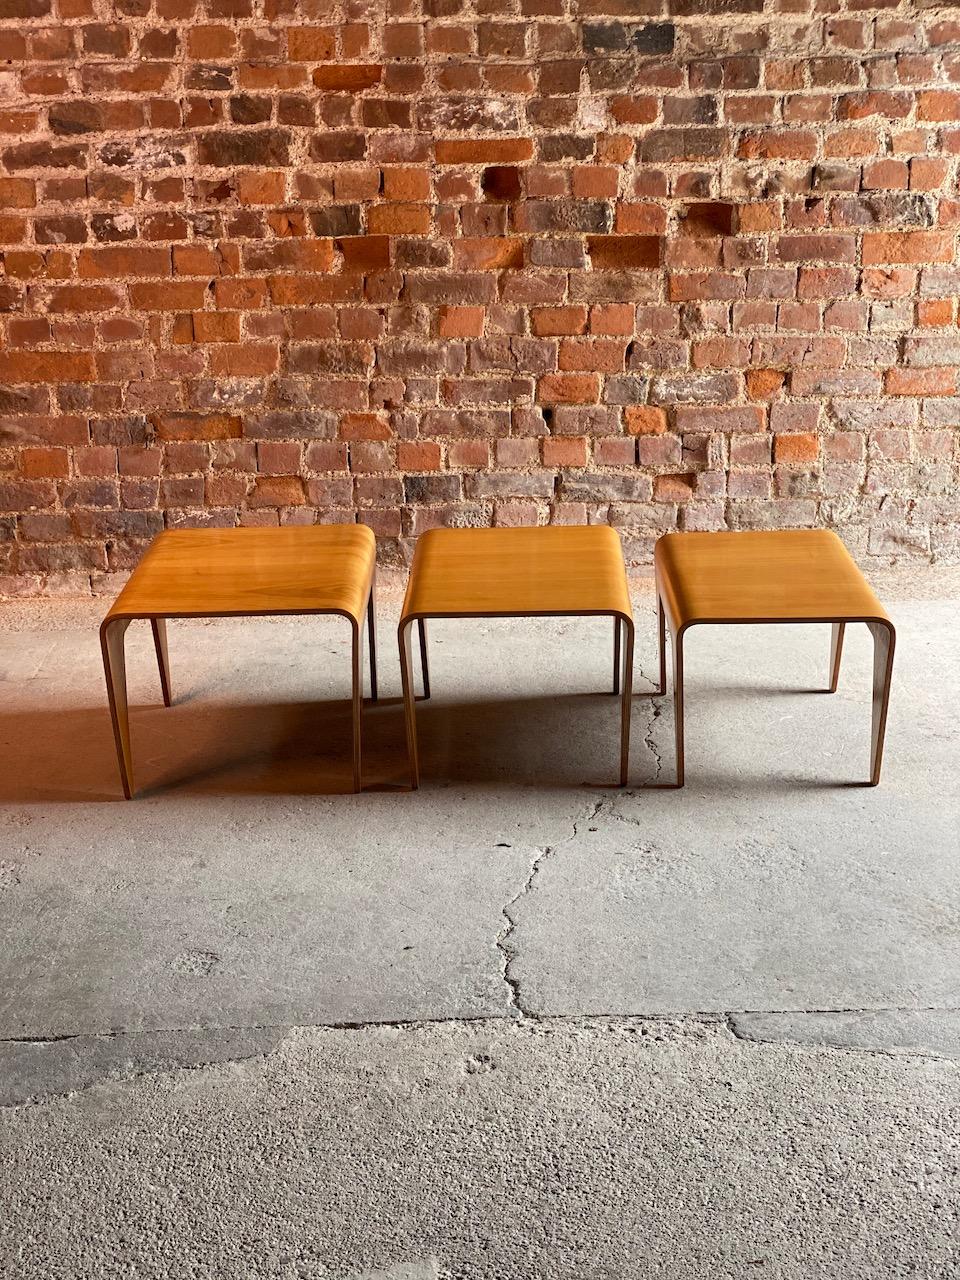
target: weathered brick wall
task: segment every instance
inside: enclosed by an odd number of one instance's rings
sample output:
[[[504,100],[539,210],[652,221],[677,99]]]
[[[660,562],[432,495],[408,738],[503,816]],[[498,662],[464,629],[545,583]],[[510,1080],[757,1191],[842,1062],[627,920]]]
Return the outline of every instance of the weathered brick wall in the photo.
[[[391,556],[432,525],[611,521],[639,562],[662,530],[834,525],[860,555],[944,555],[956,547],[960,338],[957,327],[960,129],[960,10],[955,6],[856,0],[142,0],[0,0],[0,250],[0,590],[28,592],[104,585],[104,573],[125,570],[164,525],[365,520]]]

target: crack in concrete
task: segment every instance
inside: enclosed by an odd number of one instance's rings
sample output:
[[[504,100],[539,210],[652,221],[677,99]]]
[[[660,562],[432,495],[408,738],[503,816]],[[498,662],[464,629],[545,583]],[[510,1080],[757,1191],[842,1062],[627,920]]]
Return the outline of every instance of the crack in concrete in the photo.
[[[801,1010],[766,1010],[632,1014],[533,1014],[522,1006],[519,981],[506,971],[504,977],[511,991],[511,1018],[499,1016],[294,1024],[258,1024],[157,1031],[141,1030],[27,1039],[0,1038],[0,1064],[4,1065],[0,1109],[38,1105],[74,1095],[103,1082],[129,1083],[143,1076],[174,1071],[196,1071],[270,1056],[295,1032],[348,1030],[367,1033],[387,1029],[413,1033],[433,1027],[469,1029],[487,1023],[534,1029],[549,1023],[581,1024],[613,1033],[640,1023],[722,1029],[731,1039],[758,1050],[788,1044],[807,1051],[900,1055],[940,1061],[960,1058],[960,1009],[947,1007]],[[505,943],[515,925],[509,911],[529,892],[551,848],[539,851],[525,884],[505,910],[507,923],[499,942],[507,971],[516,954]],[[864,1019],[865,1028],[820,1026],[820,1034],[805,1034],[802,1019],[823,1017]],[[798,1018],[801,1022],[768,1028],[740,1024],[740,1019],[768,1015],[776,1019]],[[871,1033],[870,1022],[891,1019]],[[126,1041],[121,1052],[103,1049]],[[599,803],[585,817],[597,815]],[[923,1014],[933,1015],[924,1024]]]
[[[509,1013],[517,1019],[532,1018],[538,1016],[523,1007],[521,999],[520,982],[511,971],[518,954],[518,949],[511,939],[517,927],[516,907],[533,889],[541,868],[557,849],[577,838],[581,822],[594,820],[599,814],[605,802],[602,796],[585,811],[573,818],[571,835],[556,845],[537,847],[526,880],[515,895],[500,909],[505,923],[497,935],[495,944],[502,957],[501,975],[509,990]]]
[[[662,774],[663,760],[660,751],[654,736],[654,728],[663,711],[663,704],[661,700],[665,695],[658,695],[659,681],[655,681],[645,674],[640,664],[636,664],[636,678],[650,685],[651,710],[642,741],[654,758],[655,768],[653,782],[658,783]]]

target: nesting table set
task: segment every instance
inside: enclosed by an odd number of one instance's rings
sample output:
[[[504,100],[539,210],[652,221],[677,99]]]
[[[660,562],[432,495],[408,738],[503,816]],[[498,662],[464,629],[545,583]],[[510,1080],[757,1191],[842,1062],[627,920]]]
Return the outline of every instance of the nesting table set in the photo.
[[[351,630],[354,791],[361,790],[361,716],[363,696],[363,631],[368,631],[371,699],[378,699],[374,591],[376,544],[369,527],[340,525],[164,531],[153,541],[103,621],[100,642],[124,796],[132,798],[134,789],[123,639],[132,620],[151,621],[164,704],[172,702],[166,619],[315,614],[343,616]],[[762,532],[666,534],[655,545],[655,567],[659,622],[660,696],[667,692],[666,632],[671,638],[676,746],[676,787],[684,784],[683,639],[690,626],[706,624],[804,622],[831,625],[830,692],[836,691],[846,624],[865,622],[875,639],[870,784],[879,783],[895,641],[893,624],[838,536],[824,529]],[[430,697],[426,623],[437,618],[604,616],[613,620],[613,693],[620,698],[620,786],[628,781],[634,640],[634,622],[619,536],[607,526],[553,526],[532,528],[436,529],[422,535],[416,546],[398,630],[405,722],[411,786],[419,786],[412,633],[417,630],[424,695]]]

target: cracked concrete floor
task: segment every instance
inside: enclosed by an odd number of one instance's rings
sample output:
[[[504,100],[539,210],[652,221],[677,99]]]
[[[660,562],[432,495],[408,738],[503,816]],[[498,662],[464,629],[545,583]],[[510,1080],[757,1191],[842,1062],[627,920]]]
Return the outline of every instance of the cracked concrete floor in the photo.
[[[642,693],[656,666],[651,598],[641,594],[631,787],[612,789],[618,742],[608,626],[592,620],[434,625],[432,639],[433,700],[418,707],[425,785],[407,793],[390,590],[380,631],[384,700],[365,712],[365,794],[349,795],[348,659],[342,625],[326,620],[172,625],[176,706],[161,708],[146,628],[129,632],[134,748],[141,798],[127,805],[119,797],[91,605],[6,606],[0,617],[0,951],[0,1270],[15,1276],[394,1277],[830,1276],[960,1276],[955,1212],[960,1201],[960,932],[956,602],[917,591],[890,604],[900,634],[883,785],[851,787],[867,774],[870,645],[852,629],[839,694],[822,697],[829,639],[824,627],[701,629],[688,637],[687,789],[662,790],[673,760],[670,704]]]

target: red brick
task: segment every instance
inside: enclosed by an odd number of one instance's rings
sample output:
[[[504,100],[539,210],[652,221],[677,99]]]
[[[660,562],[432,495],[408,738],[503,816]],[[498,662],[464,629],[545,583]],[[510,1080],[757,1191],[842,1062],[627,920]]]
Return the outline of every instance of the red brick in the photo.
[[[594,374],[547,374],[540,378],[537,390],[537,403],[549,405],[562,404],[587,404],[596,403],[599,398],[599,378]]]
[[[816,461],[819,455],[819,437],[815,434],[797,433],[795,434],[779,434],[774,437],[774,453],[775,461],[779,463],[792,463]]]
[[[551,467],[584,467],[587,462],[587,439],[575,437],[551,438],[543,438],[542,445],[542,458],[544,466]]]
[[[485,311],[484,307],[464,306],[445,306],[438,309],[438,329],[440,337],[459,338],[478,338],[483,335]]]
[[[452,139],[438,140],[435,144],[435,156],[438,164],[444,165],[463,164],[507,164],[528,161],[533,157],[534,150],[532,138],[488,138],[484,139]]]
[[[242,430],[242,425],[239,417],[223,414],[206,414],[191,412],[183,412],[174,414],[158,415],[153,420],[153,426],[159,441],[203,441],[224,440],[240,437]]]
[[[957,374],[954,368],[930,368],[920,369],[892,368],[886,371],[884,387],[887,394],[897,396],[951,396],[957,393]]]
[[[587,235],[587,251],[594,270],[622,270],[653,269],[659,266],[662,258],[662,242],[659,236],[599,235]]]
[[[946,263],[953,261],[953,235],[944,232],[912,231],[914,232],[865,233],[863,237],[862,260],[865,265],[880,263],[901,264]]]
[[[45,351],[41,352],[0,352],[0,383],[9,384],[92,382],[96,376],[94,357],[90,352]]]
[[[530,315],[532,330],[537,336],[552,336],[580,334],[585,332],[587,321],[587,307],[580,305],[539,308],[532,310]]]

